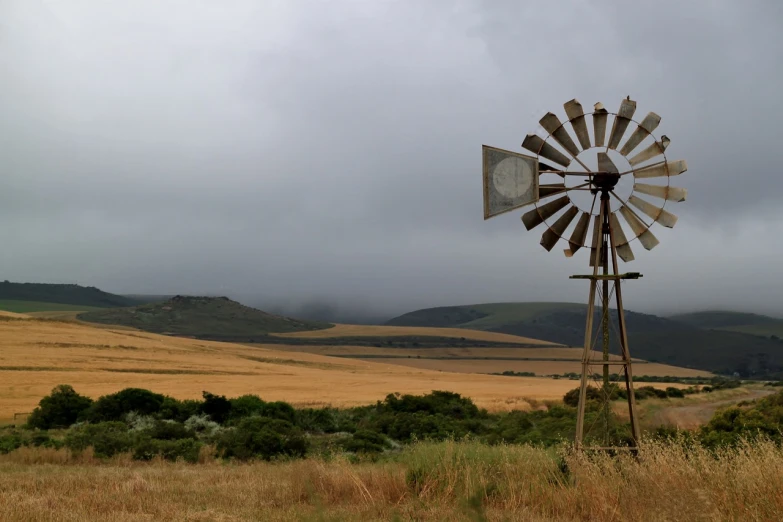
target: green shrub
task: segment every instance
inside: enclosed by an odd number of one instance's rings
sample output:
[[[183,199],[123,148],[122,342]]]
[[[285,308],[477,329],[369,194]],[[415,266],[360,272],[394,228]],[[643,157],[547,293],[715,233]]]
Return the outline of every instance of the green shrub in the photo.
[[[668,397],[673,398],[681,398],[685,397],[685,392],[682,390],[678,388],[672,387],[667,387],[665,391]]]
[[[156,416],[161,419],[166,420],[173,420],[179,422],[184,422],[189,418],[200,413],[202,402],[195,400],[179,400],[169,397],[165,397]]]
[[[18,433],[12,433],[14,432],[0,435],[0,454],[6,454],[17,449],[23,445],[22,439]]]
[[[128,413],[133,412],[143,415],[151,415],[159,412],[165,399],[163,395],[139,388],[127,388],[113,394],[103,396],[93,403],[84,413],[83,420],[93,423],[123,420]]]
[[[89,447],[93,448],[95,457],[111,457],[116,454],[131,451],[134,445],[134,438],[125,423],[117,421],[109,421],[92,424],[77,425],[69,430],[65,438],[65,446],[74,451],[83,451]]]
[[[367,430],[359,430],[350,437],[341,442],[342,448],[347,451],[357,453],[364,453],[369,454],[382,452],[389,446],[389,442],[383,435],[373,431]]]
[[[232,405],[230,401],[224,396],[215,395],[211,393],[204,391],[203,394],[204,401],[201,405],[201,412],[209,416],[214,421],[222,425],[228,419],[231,412]]]
[[[175,461],[181,458],[187,462],[194,463],[198,462],[199,453],[202,446],[202,443],[193,439],[163,440],[155,439],[147,437],[142,437],[134,444],[133,453],[133,458],[137,460],[150,460],[156,456],[160,455],[165,459],[171,461]]]
[[[145,431],[145,433],[154,439],[163,440],[170,440],[193,439],[197,438],[195,432],[187,428],[184,424],[173,421],[156,420],[151,428]]]
[[[74,423],[92,404],[92,399],[79,394],[69,385],[59,385],[54,388],[49,395],[41,399],[38,405],[29,416],[27,420],[27,426],[43,430],[58,428],[66,428]]]
[[[217,450],[223,457],[244,460],[259,458],[266,460],[281,456],[302,457],[306,455],[309,445],[302,431],[289,422],[284,420],[261,417],[248,417],[240,421],[237,426],[225,430],[218,436]]]
[[[339,415],[340,411],[332,408],[321,408],[317,409],[311,408],[301,409],[296,411],[296,418],[295,425],[308,432],[320,434],[325,433],[334,433],[340,431],[354,431],[354,429],[344,430],[340,429]]]

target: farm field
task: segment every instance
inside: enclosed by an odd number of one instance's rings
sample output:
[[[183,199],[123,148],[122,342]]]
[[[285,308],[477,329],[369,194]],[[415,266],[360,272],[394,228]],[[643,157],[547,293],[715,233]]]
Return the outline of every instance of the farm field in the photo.
[[[0,299],[0,310],[20,313],[41,312],[64,312],[101,310],[100,308],[89,306],[85,306],[69,304],[28,301],[4,299]]]
[[[565,373],[581,373],[581,362],[577,360],[550,361],[532,360],[492,360],[472,359],[460,360],[412,358],[373,358],[372,361],[438,371],[465,373],[500,373],[504,371],[525,372],[533,372],[537,375],[561,375]],[[657,363],[639,362],[633,365],[634,375],[685,377],[689,376],[700,377],[708,377],[712,375],[708,372],[677,367]],[[602,370],[600,365],[594,365],[594,372],[598,373]]]
[[[365,336],[369,337],[402,336],[426,336],[462,338],[487,341],[526,344],[533,344],[545,346],[561,346],[556,343],[501,333],[454,328],[420,327],[361,325],[337,324],[327,329],[298,332],[275,334],[276,336],[312,339],[316,338]]]
[[[0,421],[11,421],[16,413],[30,412],[57,384],[70,384],[84,394],[94,398],[127,387],[142,387],[178,398],[199,398],[204,390],[233,397],[251,392],[267,400],[284,400],[298,406],[350,406],[371,403],[395,392],[421,394],[436,390],[449,390],[471,397],[478,404],[491,410],[526,409],[537,401],[559,399],[575,385],[571,381],[536,378],[513,378],[476,374],[463,374],[426,370],[390,364],[283,351],[274,346],[263,347],[204,341],[146,333],[100,328],[74,323],[7,317],[0,325]]]

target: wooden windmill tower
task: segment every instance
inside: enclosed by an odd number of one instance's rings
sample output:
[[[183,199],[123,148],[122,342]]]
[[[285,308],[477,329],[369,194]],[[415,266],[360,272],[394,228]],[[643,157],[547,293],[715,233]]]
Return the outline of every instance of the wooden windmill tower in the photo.
[[[603,412],[588,430],[598,424],[603,426],[603,437],[594,448],[616,449],[617,445],[609,437],[609,401],[613,388],[609,383],[610,367],[618,368],[625,385],[631,428],[631,443],[623,448],[636,450],[640,434],[635,405],[632,368],[621,290],[621,281],[642,277],[638,272],[620,273],[618,258],[626,263],[635,260],[631,245],[636,239],[648,251],[659,243],[650,229],[654,222],[672,228],[678,217],[664,209],[667,202],[680,202],[686,199],[686,190],[669,185],[670,178],[687,171],[685,160],[668,161],[664,152],[671,141],[665,135],[658,139],[652,134],[662,119],[651,111],[639,122],[635,121],[636,102],[629,98],[623,100],[617,113],[609,113],[601,103],[596,103],[592,114],[586,115],[576,98],[563,104],[567,119],[563,122],[553,113],[548,113],[539,121],[547,137],[528,133],[521,146],[536,155],[530,156],[483,145],[484,220],[529,205],[536,207],[521,216],[527,230],[546,224],[540,244],[550,252],[561,238],[566,242],[565,255],[571,257],[582,248],[589,251],[591,274],[570,276],[574,279],[585,279],[590,282],[575,441],[578,448],[585,448],[587,390],[595,375],[593,368],[602,367],[602,384],[598,389],[602,396]],[[620,357],[610,358],[610,339],[615,335],[620,349]],[[600,325],[594,329],[596,297],[600,300]],[[616,321],[611,320],[610,307],[613,296],[616,308]],[[631,123],[637,125],[623,144],[623,137]],[[659,199],[659,204],[650,202],[641,195]],[[566,125],[571,127],[579,145],[571,137]],[[627,194],[618,189],[626,180]],[[588,118],[592,120],[592,138],[588,129]],[[610,117],[611,126],[607,140],[606,132]],[[618,214],[622,217],[627,230],[621,224]]]

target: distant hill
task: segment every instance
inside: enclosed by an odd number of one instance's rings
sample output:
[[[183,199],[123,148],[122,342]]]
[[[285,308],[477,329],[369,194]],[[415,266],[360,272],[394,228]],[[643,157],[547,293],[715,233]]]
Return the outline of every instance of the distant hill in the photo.
[[[756,314],[739,312],[723,311],[705,311],[701,312],[675,315],[670,317],[671,319],[703,329],[733,331],[768,337],[774,336],[783,339],[783,319]]]
[[[626,319],[632,356],[650,361],[726,374],[738,373],[745,377],[783,377],[783,340],[739,331],[709,329],[680,320],[626,311]],[[540,339],[572,346],[582,346],[584,341],[586,305],[571,303],[492,303],[485,304],[432,308],[415,311],[390,320],[387,324],[399,326],[429,326],[454,327],[492,331]],[[611,336],[612,353],[620,353],[616,335]],[[594,325],[598,325],[600,312],[596,312]],[[612,310],[612,317],[616,325],[616,311]]]
[[[124,307],[137,305],[145,301],[105,292],[94,287],[86,287],[74,284],[15,283],[15,282],[4,281],[0,283],[0,301],[21,301],[39,303],[52,303],[77,306],[106,308],[111,307]]]
[[[176,296],[168,300],[127,308],[108,309],[88,312],[79,315],[77,319],[88,322],[126,326],[150,332],[215,340],[227,340],[252,342],[269,334],[313,330],[333,327],[330,323],[304,321],[267,313],[241,304],[224,297],[204,297]]]

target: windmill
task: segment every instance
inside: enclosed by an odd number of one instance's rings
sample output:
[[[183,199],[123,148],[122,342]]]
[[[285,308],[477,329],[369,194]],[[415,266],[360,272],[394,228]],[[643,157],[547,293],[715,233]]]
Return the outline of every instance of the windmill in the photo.
[[[540,244],[550,252],[561,238],[566,242],[565,255],[570,258],[581,249],[587,250],[592,274],[571,276],[572,279],[586,279],[590,283],[583,353],[575,441],[577,448],[584,449],[585,424],[588,384],[594,377],[593,366],[602,366],[603,372],[600,393],[602,398],[603,440],[596,449],[619,449],[610,442],[609,429],[610,367],[618,367],[625,384],[632,439],[623,449],[636,450],[640,434],[634,396],[632,366],[621,292],[621,281],[642,277],[638,272],[619,273],[618,257],[625,263],[635,260],[631,244],[637,240],[646,251],[660,243],[650,229],[655,222],[671,229],[678,218],[664,208],[667,202],[680,202],[686,200],[686,190],[669,185],[670,178],[687,171],[685,160],[668,160],[665,153],[670,141],[665,135],[657,139],[653,134],[662,118],[651,111],[639,122],[633,119],[637,103],[629,98],[623,99],[617,113],[609,113],[600,102],[595,104],[592,114],[585,114],[582,106],[575,98],[563,104],[567,120],[562,121],[551,111],[541,118],[540,125],[547,135],[527,134],[521,146],[536,155],[531,156],[483,145],[484,220],[529,205],[535,206],[520,217],[527,230],[546,225]],[[612,334],[616,335],[621,354],[618,359],[610,357],[610,341]],[[601,300],[600,327],[594,332],[596,296]],[[613,295],[616,306],[616,329],[610,317],[610,303]],[[623,138],[630,124],[637,125],[622,145]],[[601,334],[600,359],[596,349],[599,332]],[[577,141],[573,140],[566,126],[571,127]],[[588,116],[592,124],[592,139],[588,128]],[[606,132],[610,117],[611,125],[607,139]],[[657,199],[656,204],[641,195]]]

